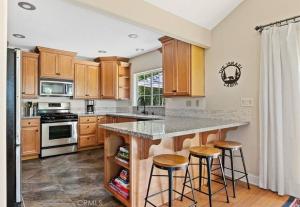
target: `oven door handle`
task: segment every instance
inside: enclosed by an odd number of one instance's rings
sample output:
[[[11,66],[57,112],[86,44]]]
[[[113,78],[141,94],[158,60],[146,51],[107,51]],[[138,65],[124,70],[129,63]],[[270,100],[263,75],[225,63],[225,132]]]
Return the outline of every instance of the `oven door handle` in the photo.
[[[71,121],[69,122],[63,122],[49,123],[42,123],[42,125],[49,126],[55,126],[68,125],[72,125],[77,124],[77,121]]]

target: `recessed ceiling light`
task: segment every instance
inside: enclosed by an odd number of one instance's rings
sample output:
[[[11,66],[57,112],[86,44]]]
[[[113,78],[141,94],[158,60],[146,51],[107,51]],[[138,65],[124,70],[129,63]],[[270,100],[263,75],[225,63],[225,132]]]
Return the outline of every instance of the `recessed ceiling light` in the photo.
[[[21,34],[13,34],[14,37],[19,38],[25,38],[25,36]]]
[[[139,52],[144,51],[144,49],[142,48],[136,48],[136,51]]]
[[[137,38],[139,36],[136,34],[129,34],[128,37],[131,38]]]
[[[103,50],[99,50],[98,53],[107,53],[107,51]]]
[[[24,9],[29,10],[35,10],[36,8],[33,4],[26,2],[19,2],[18,5],[19,6]]]

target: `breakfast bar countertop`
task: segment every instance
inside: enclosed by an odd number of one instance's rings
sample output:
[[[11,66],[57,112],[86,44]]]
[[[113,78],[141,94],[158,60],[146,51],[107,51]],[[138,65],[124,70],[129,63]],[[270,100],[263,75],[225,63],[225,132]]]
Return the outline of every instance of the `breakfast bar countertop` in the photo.
[[[133,136],[147,138],[153,140],[173,137],[196,133],[205,132],[209,131],[236,127],[250,124],[249,122],[226,120],[213,119],[201,118],[179,117],[166,116],[161,120],[151,120],[145,121],[131,122],[108,124],[101,124],[98,126],[108,130]]]
[[[145,119],[143,120],[164,119],[164,116],[152,115],[147,115],[134,113],[128,112],[96,112],[92,114],[84,113],[77,113],[79,117],[80,116],[108,116],[123,117],[134,118],[142,120]]]

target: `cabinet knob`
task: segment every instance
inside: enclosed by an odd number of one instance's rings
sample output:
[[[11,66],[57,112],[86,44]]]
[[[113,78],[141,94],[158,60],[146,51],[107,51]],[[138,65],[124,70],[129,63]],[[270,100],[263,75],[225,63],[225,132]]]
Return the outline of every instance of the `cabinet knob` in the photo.
[[[29,126],[31,123],[32,122],[28,122]]]
[[[22,92],[22,94],[25,94],[25,92]]]
[[[89,128],[89,125],[86,127]]]
[[[36,131],[37,132],[39,132],[38,128]]]
[[[87,119],[88,122],[91,120]]]

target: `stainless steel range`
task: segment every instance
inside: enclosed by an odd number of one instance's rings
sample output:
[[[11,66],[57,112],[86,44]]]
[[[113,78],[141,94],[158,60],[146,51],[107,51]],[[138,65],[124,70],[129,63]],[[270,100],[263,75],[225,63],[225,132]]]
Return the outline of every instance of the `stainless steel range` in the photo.
[[[38,113],[41,117],[41,157],[45,157],[64,154],[75,152],[77,151],[77,129],[78,115],[76,114],[70,113],[70,103],[66,102],[62,103],[45,103],[41,102],[43,103],[38,103]]]

